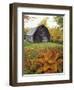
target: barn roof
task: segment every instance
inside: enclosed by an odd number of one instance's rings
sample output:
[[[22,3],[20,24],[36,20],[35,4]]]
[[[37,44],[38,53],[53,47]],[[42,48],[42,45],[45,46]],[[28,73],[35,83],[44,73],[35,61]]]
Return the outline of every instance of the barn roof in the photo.
[[[26,35],[33,36],[36,31],[38,27],[39,27],[43,25],[41,24],[40,26],[33,28],[29,28],[29,30]],[[43,26],[46,27],[44,24]]]
[[[36,27],[34,28],[29,28],[31,29],[27,32],[27,36],[28,35],[32,36],[35,32],[37,28]]]

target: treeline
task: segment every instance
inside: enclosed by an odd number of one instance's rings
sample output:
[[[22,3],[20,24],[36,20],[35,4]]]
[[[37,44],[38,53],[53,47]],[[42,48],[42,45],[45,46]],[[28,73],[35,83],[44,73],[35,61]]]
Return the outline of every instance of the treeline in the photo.
[[[53,28],[50,28],[48,29],[51,37],[51,42],[63,43],[63,30],[61,28],[57,27]]]

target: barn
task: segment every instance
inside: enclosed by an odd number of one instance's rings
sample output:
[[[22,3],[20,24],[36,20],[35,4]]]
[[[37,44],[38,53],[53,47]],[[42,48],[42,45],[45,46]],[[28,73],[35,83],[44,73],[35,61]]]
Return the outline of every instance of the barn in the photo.
[[[27,41],[32,42],[38,42],[36,43],[41,42],[46,42],[50,41],[50,35],[48,30],[47,27],[43,26],[45,25],[41,25],[36,28],[32,28],[31,31],[30,29],[26,36]]]

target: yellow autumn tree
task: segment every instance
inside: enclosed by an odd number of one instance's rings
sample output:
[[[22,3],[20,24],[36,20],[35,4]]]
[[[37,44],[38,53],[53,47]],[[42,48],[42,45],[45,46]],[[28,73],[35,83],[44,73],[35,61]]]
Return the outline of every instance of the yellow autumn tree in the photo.
[[[49,31],[51,36],[51,40],[54,42],[61,42],[62,44],[63,40],[63,31],[58,27],[54,27],[56,28],[50,28]]]

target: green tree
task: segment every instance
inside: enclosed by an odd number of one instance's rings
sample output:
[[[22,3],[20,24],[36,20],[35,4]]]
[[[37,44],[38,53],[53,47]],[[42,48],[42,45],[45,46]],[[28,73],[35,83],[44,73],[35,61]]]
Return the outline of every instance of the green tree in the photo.
[[[63,28],[63,16],[55,16],[54,18],[57,23],[60,27],[61,28]]]

